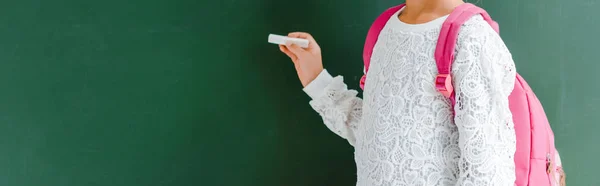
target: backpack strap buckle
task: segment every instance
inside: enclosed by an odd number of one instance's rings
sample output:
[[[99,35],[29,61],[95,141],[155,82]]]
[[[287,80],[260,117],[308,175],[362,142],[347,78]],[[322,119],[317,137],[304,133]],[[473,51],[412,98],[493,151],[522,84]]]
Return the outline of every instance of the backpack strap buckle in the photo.
[[[452,78],[450,74],[440,74],[436,76],[435,85],[437,90],[442,93],[445,97],[450,98],[454,90],[452,83]]]

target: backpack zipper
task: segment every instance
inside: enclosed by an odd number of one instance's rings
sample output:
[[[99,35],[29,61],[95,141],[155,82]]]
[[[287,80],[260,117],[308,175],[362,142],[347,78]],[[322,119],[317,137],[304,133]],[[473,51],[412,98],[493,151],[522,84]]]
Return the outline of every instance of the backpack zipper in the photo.
[[[552,170],[552,165],[551,154],[549,153],[547,153],[546,158],[547,174],[550,174]]]

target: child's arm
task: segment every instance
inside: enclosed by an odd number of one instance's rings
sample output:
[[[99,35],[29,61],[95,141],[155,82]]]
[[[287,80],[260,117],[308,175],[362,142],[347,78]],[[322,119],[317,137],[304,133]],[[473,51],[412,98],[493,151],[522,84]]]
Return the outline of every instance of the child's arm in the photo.
[[[362,116],[362,100],[357,96],[357,91],[348,89],[341,76],[333,77],[325,70],[323,70],[316,79],[304,88],[304,91],[313,99],[310,103],[314,110],[318,112],[322,117],[324,122],[329,129],[338,135],[348,140],[351,145],[354,145],[355,141],[355,136],[354,131]]]
[[[352,146],[355,142],[354,130],[362,115],[362,100],[356,96],[357,92],[353,90],[348,90],[345,85],[341,76],[333,78],[327,71],[323,69],[320,48],[316,41],[310,34],[302,32],[289,33],[287,37],[307,39],[309,43],[307,48],[301,48],[295,45],[280,45],[280,50],[288,56],[293,62],[305,92],[313,99],[310,103],[313,108],[321,115],[327,127],[338,135],[348,140]]]
[[[456,90],[455,120],[459,133],[459,144],[461,155],[458,163],[459,169],[457,186],[475,185],[514,186],[515,172],[514,155],[516,147],[516,139],[512,117],[508,102],[508,97],[513,90],[516,77],[515,66],[510,53],[501,39],[492,29],[489,25],[478,16],[467,22],[461,29],[458,42],[456,55],[452,70],[454,75],[454,83]]]

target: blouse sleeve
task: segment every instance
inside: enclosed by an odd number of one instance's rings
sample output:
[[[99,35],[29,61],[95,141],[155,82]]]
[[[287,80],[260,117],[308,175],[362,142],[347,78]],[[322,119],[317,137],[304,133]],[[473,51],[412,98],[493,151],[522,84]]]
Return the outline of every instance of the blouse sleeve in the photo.
[[[362,116],[362,99],[356,96],[358,92],[354,90],[348,90],[346,85],[343,81],[343,76],[332,77],[326,70],[323,70],[318,77],[306,86],[303,90],[313,99],[309,102],[313,109],[321,115],[326,126],[334,133],[347,140],[351,145],[355,145],[355,129]]]
[[[476,16],[463,25],[458,37],[455,60],[453,64],[452,71],[456,93],[455,120],[459,133],[459,145],[461,153],[458,165],[459,171],[457,186],[513,186],[515,181],[515,174],[514,155],[516,147],[516,140],[512,116],[508,103],[508,97],[513,90],[516,77],[515,67],[512,56],[499,36],[480,16]]]

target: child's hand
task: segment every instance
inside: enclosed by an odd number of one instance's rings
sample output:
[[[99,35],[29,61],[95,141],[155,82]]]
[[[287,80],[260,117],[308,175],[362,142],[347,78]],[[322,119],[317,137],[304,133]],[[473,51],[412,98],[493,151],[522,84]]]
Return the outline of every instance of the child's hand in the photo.
[[[296,38],[300,38],[309,40],[308,48],[302,48],[297,45],[288,44],[279,46],[280,50],[288,56],[293,62],[299,78],[303,86],[305,87],[311,82],[322,72],[323,68],[320,48],[314,39],[310,34],[301,32],[288,33],[288,37]]]

